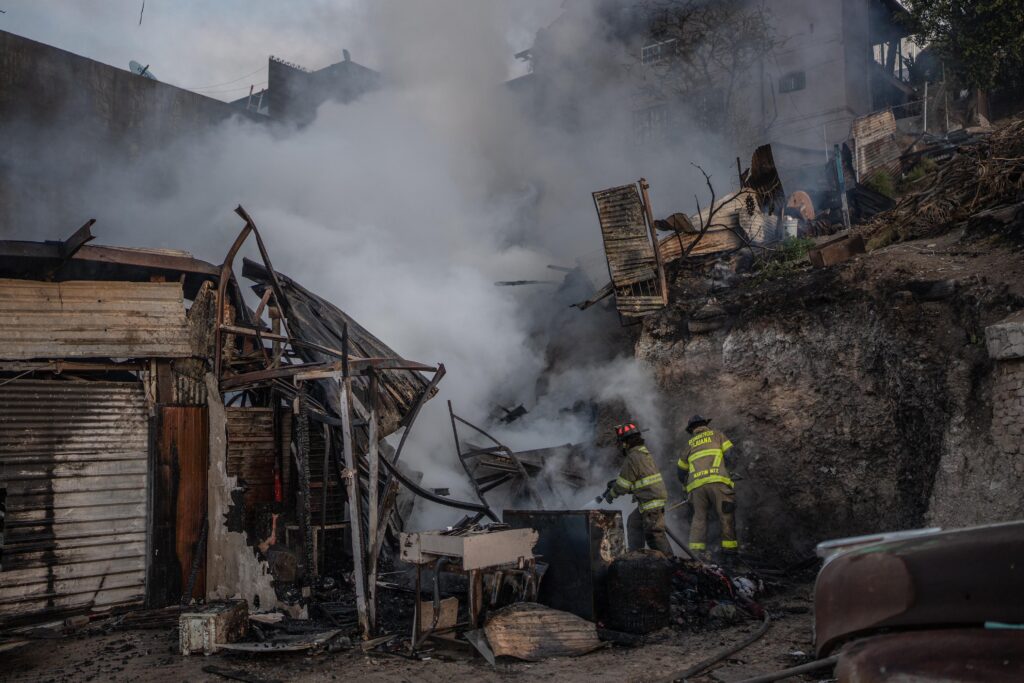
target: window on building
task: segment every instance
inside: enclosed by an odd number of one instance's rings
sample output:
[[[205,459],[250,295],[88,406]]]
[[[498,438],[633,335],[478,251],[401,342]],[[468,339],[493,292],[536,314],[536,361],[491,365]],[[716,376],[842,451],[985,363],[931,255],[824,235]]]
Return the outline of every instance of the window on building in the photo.
[[[657,42],[643,47],[641,53],[641,60],[642,64],[647,65],[655,64],[666,61],[671,57],[676,48],[677,40],[675,39]]]
[[[664,139],[670,124],[670,110],[667,104],[659,104],[633,112],[633,125],[636,142],[640,144]]]
[[[779,81],[779,93],[788,93],[803,90],[806,86],[806,76],[804,71],[796,71],[782,76]]]

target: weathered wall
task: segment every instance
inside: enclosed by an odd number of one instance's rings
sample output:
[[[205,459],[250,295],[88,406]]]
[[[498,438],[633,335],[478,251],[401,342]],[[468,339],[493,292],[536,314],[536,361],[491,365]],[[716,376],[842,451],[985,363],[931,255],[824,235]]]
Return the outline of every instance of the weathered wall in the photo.
[[[736,470],[744,477],[737,485],[741,542],[760,552],[791,558],[808,553],[816,542],[835,537],[937,524],[949,526],[1015,518],[1024,514],[1019,488],[1023,465],[1014,436],[1021,428],[1019,368],[993,367],[979,336],[977,301],[968,290],[944,283],[885,283],[859,286],[828,271],[818,271],[780,291],[723,297],[729,316],[720,330],[705,334],[687,333],[685,303],[647,319],[635,353],[656,372],[678,448],[684,445],[686,419],[693,413],[708,415],[739,446]],[[671,472],[678,452],[659,454],[663,472]],[[685,514],[674,521],[685,529]]]
[[[1024,417],[1024,311],[985,328],[986,346],[992,365],[981,381],[983,388],[976,396],[981,407],[973,425],[969,419],[950,424],[946,447],[936,482],[929,518],[933,523],[949,526],[1021,517],[1024,512]]]
[[[0,31],[0,238],[8,222],[29,220],[38,204],[50,207],[50,222],[66,222],[68,235],[88,217],[68,206],[66,216],[60,215],[67,185],[102,172],[104,162],[128,163],[147,151],[160,150],[183,135],[192,135],[234,115],[246,115],[230,105],[204,96],[6,32]]]

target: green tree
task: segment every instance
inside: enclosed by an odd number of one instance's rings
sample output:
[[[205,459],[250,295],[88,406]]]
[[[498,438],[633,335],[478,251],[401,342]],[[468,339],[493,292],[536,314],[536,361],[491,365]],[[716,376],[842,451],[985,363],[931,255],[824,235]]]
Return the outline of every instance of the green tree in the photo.
[[[964,84],[972,87],[988,89],[1005,82],[1017,82],[1024,67],[1024,2],[1020,0],[903,0],[913,19],[912,30],[926,42],[934,46],[946,62]]]

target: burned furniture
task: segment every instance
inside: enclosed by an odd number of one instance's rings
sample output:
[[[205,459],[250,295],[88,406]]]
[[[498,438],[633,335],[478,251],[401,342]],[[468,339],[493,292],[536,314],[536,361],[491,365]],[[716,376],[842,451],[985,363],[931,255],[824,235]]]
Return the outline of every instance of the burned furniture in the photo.
[[[504,510],[503,522],[516,529],[534,529],[539,534],[535,554],[548,566],[537,600],[547,606],[572,613],[592,621],[602,620],[607,612],[607,594],[606,585],[609,569],[613,561],[625,553],[625,540],[621,513],[615,510]]]
[[[475,630],[481,626],[485,608],[500,605],[503,596],[511,592],[512,601],[532,601],[536,599],[539,580],[533,550],[539,534],[531,529],[479,529],[471,527],[446,532],[436,531],[401,534],[401,559],[415,566],[415,592],[416,598],[410,649],[414,652],[423,640],[440,632],[437,627],[441,615],[440,590],[440,575],[444,571],[468,574],[466,630]],[[427,632],[422,631],[421,603],[422,571],[428,567],[432,570],[434,599]],[[446,630],[455,630],[453,625]]]
[[[611,286],[620,316],[628,318],[640,317],[663,308],[669,302],[664,266],[650,205],[646,180],[641,179],[638,183],[611,188],[593,193],[607,259]]]

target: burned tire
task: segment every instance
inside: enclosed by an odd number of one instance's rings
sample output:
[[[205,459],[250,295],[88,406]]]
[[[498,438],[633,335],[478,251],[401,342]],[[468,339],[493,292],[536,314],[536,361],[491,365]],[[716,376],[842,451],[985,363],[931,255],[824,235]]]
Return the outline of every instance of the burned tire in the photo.
[[[638,634],[648,633],[668,626],[670,621],[670,598],[672,571],[670,564],[661,554],[653,551],[632,552],[613,562],[609,569],[607,585],[608,589],[608,627],[614,630]]]

